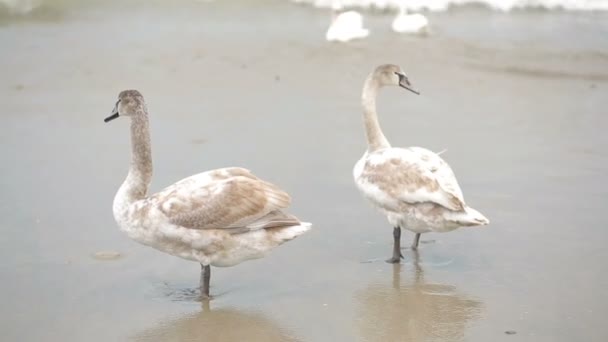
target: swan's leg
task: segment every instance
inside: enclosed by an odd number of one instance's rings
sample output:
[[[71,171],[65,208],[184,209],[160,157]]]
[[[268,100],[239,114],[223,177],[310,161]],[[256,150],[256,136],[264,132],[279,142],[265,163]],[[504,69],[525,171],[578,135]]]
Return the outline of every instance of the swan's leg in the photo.
[[[209,294],[211,270],[209,265],[205,265],[207,266],[201,264],[200,288],[201,294],[201,299],[207,300],[211,298]]]
[[[393,250],[393,254],[392,258],[387,260],[387,262],[392,263],[399,263],[401,258],[403,258],[403,256],[401,253],[400,249],[401,228],[396,226],[393,230],[394,243]]]
[[[422,233],[416,233],[412,246],[412,250],[417,250],[418,247],[421,234]]]

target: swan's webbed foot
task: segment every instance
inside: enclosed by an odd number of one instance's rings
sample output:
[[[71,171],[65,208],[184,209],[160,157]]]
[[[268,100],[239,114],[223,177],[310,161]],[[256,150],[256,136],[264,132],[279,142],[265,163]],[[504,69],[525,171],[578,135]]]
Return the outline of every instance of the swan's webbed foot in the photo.
[[[207,302],[212,300],[213,298],[214,297],[208,294],[201,293],[200,297],[199,298],[201,302]]]
[[[402,254],[400,253],[399,252],[399,256],[394,256],[389,259],[386,260],[387,263],[391,263],[395,264],[396,263],[400,263],[400,260],[404,258]]]

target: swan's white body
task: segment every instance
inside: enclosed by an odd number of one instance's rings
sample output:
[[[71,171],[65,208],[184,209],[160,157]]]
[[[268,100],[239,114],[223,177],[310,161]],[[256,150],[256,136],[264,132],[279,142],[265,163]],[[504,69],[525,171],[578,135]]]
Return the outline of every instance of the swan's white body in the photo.
[[[447,232],[463,226],[474,226],[485,225],[490,222],[482,214],[466,205],[463,195],[453,172],[449,166],[438,154],[420,147],[398,148],[392,147],[384,135],[379,123],[376,110],[376,99],[379,89],[385,86],[399,86],[418,94],[401,68],[396,65],[386,64],[378,67],[369,75],[364,84],[362,98],[364,124],[368,148],[353,170],[354,181],[361,192],[369,201],[385,215],[393,228],[394,243],[393,256],[389,261],[398,262],[402,256],[400,250],[401,229],[406,229],[417,233],[413,246],[417,247],[420,234],[428,232]]]
[[[423,15],[418,13],[412,14],[407,14],[405,10],[402,7],[399,13],[393,21],[391,26],[393,31],[400,33],[404,33],[417,34],[429,32],[428,31],[429,20]]]
[[[283,212],[289,205],[291,200],[288,194],[276,186],[258,178],[248,170],[236,167],[213,170],[197,174],[184,179],[153,195],[147,195],[147,190],[152,177],[152,162],[147,109],[140,93],[134,90],[121,92],[113,115],[105,120],[109,121],[120,116],[131,116],[132,161],[128,175],[116,194],[113,204],[114,217],[121,230],[134,240],[140,243],[181,258],[198,262],[205,267],[210,265],[223,267],[235,265],[247,260],[260,258],[266,255],[271,249],[302,234],[310,229],[311,224],[301,222],[295,217]]]
[[[245,261],[264,257],[273,248],[302,234],[310,229],[311,224],[294,221],[293,217],[282,214],[279,210],[289,205],[290,197],[276,187],[259,179],[246,169],[234,167],[214,170],[198,174],[184,179],[155,194],[134,202],[130,201],[126,191],[129,187],[130,176],[116,194],[113,206],[114,217],[119,226],[131,239],[169,254],[206,265],[222,267],[232,266]]]
[[[339,14],[334,17],[326,33],[326,40],[329,41],[347,42],[354,39],[358,39],[366,37],[369,35],[369,30],[363,27],[363,18],[361,14],[355,11],[347,11]]]
[[[465,204],[462,192],[450,167],[440,156],[429,150],[420,147],[400,148],[388,147],[371,152],[366,152],[354,167],[353,173],[356,185],[362,193],[373,205],[384,213],[392,227],[400,227],[417,233],[436,232],[447,232],[463,226],[475,226],[489,223],[487,219],[480,213]]]

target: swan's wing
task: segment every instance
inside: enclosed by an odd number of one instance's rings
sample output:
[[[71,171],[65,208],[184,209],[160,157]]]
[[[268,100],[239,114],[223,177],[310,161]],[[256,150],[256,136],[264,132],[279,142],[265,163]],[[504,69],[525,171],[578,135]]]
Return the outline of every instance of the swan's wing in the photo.
[[[296,225],[301,224],[297,218],[281,212],[280,210],[289,206],[290,202],[289,195],[274,185],[257,178],[247,170],[238,168],[232,168],[212,171],[187,178],[154,195],[150,198],[160,211],[168,218],[171,223],[182,227],[194,229],[226,229],[233,233],[239,233],[257,229]]]
[[[462,193],[453,172],[447,163],[436,154],[426,149],[414,147],[409,149],[391,148],[369,154],[365,159],[361,172],[357,179],[359,186],[369,198],[374,199],[381,206],[391,208],[393,203],[401,201],[412,204],[426,202],[431,202],[442,206],[450,210],[459,211],[464,209],[465,205]]]
[[[465,203],[462,191],[457,181],[457,179],[451,167],[439,156],[447,150],[443,150],[437,154],[427,149],[419,147],[411,147],[408,149],[417,154],[423,168],[431,171],[434,175],[440,187],[449,193],[453,195],[464,205]]]

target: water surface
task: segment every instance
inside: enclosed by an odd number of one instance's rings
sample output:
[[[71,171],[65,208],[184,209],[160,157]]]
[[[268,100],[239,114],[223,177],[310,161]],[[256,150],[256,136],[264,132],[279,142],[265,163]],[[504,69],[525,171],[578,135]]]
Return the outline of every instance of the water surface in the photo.
[[[608,203],[607,150],[608,25],[606,14],[532,11],[501,14],[473,8],[428,15],[435,28],[429,38],[402,37],[389,32],[391,14],[366,15],[372,34],[369,39],[346,45],[327,44],[323,39],[329,13],[280,1],[163,2],[63,1],[48,4],[26,17],[3,16],[0,20],[0,96],[2,125],[0,131],[0,224],[1,330],[6,341],[181,341],[185,340],[322,341],[604,341],[608,336],[604,319],[608,314],[604,210]],[[147,99],[151,120],[155,173],[152,192],[191,174],[212,168],[240,165],[288,190],[294,198],[292,212],[315,225],[311,232],[275,250],[267,258],[213,271],[212,291],[217,296],[208,308],[193,300],[200,266],[136,244],[119,232],[110,212],[113,195],[127,173],[129,154],[127,120],[104,124],[120,90],[137,87]],[[401,64],[422,94],[418,97],[398,89],[382,91],[378,103],[386,135],[395,146],[423,146],[440,152],[455,170],[468,203],[492,219],[488,227],[424,236],[418,257],[406,250],[404,263],[398,267],[380,261],[391,254],[392,228],[355,190],[350,170],[365,148],[359,103],[362,80],[375,65],[388,62]],[[116,260],[96,260],[94,253],[107,250],[122,253]],[[405,232],[403,245],[408,245],[413,236]]]

